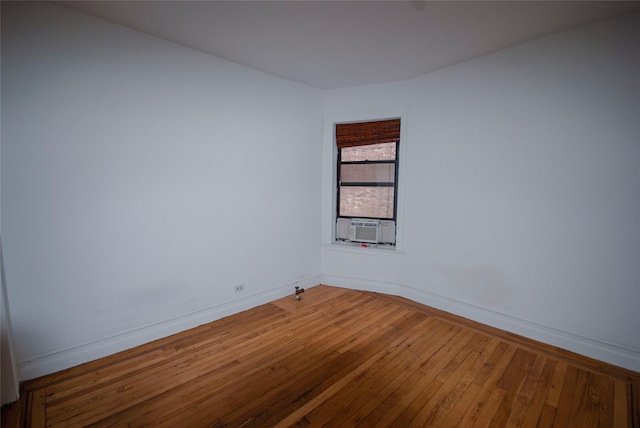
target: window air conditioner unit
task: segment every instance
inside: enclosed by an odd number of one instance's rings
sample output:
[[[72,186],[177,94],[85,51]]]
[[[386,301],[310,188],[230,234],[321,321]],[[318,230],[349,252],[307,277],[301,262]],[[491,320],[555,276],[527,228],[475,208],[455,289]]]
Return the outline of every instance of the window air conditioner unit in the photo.
[[[336,239],[341,240],[355,242],[381,244],[395,244],[395,222],[388,220],[354,219],[338,218],[336,228]]]
[[[349,240],[357,242],[370,243],[378,243],[378,227],[379,225],[377,220],[366,220],[352,219],[350,223],[349,234]]]

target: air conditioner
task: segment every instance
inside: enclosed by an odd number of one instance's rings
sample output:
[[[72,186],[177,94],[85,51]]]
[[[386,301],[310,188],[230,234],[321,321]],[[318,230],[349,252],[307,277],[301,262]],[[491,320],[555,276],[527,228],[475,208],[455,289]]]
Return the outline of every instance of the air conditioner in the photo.
[[[354,219],[338,218],[336,225],[336,239],[340,240],[365,243],[384,244],[395,244],[395,222],[388,220]]]
[[[379,227],[378,220],[364,220],[352,219],[350,223],[349,234],[349,241],[368,243],[378,243]]]

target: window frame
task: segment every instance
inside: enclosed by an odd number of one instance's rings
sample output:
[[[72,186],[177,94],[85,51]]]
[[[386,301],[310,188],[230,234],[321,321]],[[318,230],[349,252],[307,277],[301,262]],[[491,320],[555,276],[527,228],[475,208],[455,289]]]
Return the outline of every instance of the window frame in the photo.
[[[336,166],[337,172],[336,176],[337,180],[336,191],[336,219],[342,218],[351,219],[355,218],[372,219],[387,221],[394,221],[397,225],[398,193],[399,165],[399,154],[400,150],[399,145],[400,141],[395,141],[395,160],[353,161],[348,161],[342,162],[342,148],[337,148],[337,161]],[[353,216],[340,215],[340,193],[341,187],[392,187],[394,192],[393,201],[393,218],[381,217]],[[394,179],[393,183],[389,182],[349,182],[343,183],[341,180],[341,165],[371,165],[373,164],[379,164],[394,165]],[[383,143],[362,144],[361,147],[372,146],[380,144],[388,144],[388,142]]]

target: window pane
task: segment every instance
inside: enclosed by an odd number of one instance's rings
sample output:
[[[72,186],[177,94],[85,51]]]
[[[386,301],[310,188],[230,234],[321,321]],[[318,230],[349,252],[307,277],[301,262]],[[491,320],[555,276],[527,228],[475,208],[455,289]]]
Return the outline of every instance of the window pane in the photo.
[[[395,181],[395,164],[349,164],[345,165],[341,165],[341,174],[340,178],[342,182],[361,183],[381,182],[392,183]]]
[[[394,206],[394,187],[350,187],[340,186],[340,216],[351,217],[360,217],[383,218],[392,219],[394,214],[393,210]]]
[[[341,160],[344,162],[358,161],[373,160],[395,160],[396,156],[396,142],[386,143],[353,147],[341,148]]]

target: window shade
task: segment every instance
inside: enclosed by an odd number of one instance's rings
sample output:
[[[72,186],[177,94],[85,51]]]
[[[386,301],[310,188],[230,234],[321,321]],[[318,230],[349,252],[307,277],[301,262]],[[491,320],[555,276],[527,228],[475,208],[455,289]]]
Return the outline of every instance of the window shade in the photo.
[[[400,119],[379,121],[343,124],[337,124],[335,129],[336,135],[336,144],[339,149],[349,147],[383,143],[398,142],[400,138]]]

